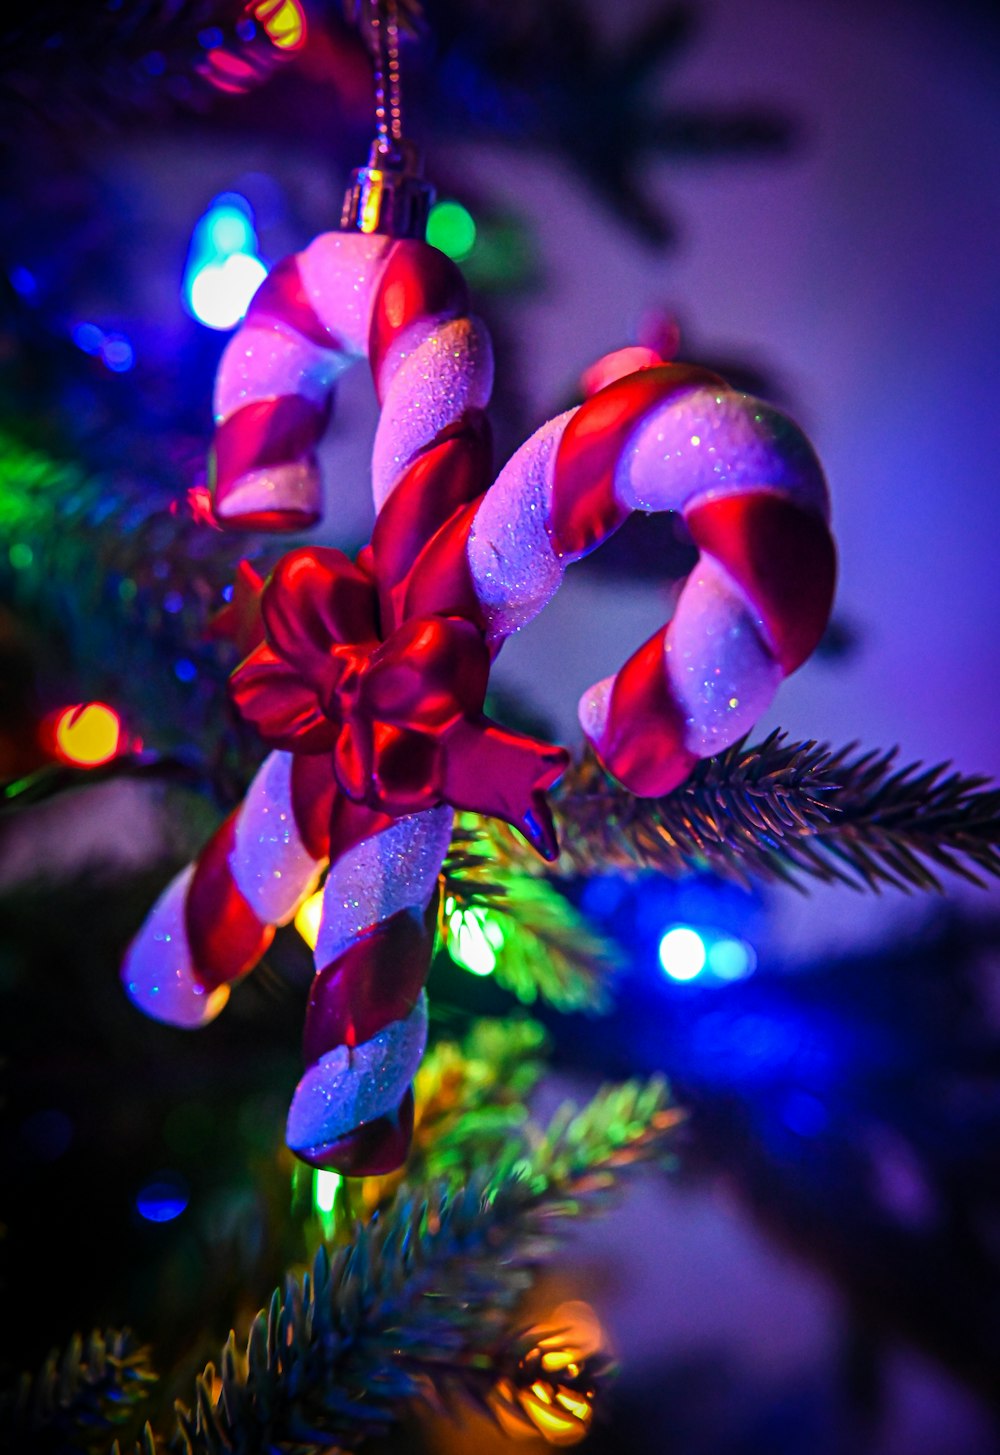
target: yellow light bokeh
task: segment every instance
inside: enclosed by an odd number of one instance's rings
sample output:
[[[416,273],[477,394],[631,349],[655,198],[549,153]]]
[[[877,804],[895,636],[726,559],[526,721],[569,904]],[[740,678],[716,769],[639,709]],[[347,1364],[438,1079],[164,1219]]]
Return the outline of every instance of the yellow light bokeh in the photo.
[[[294,918],[295,928],[310,949],[315,950],[321,921],[323,897],[323,889],[321,888],[308,897],[299,908]]]
[[[306,41],[306,23],[305,14],[298,0],[262,0],[253,9],[253,13],[263,26],[272,43],[280,49],[289,50],[299,49]]]
[[[98,702],[67,707],[58,713],[53,723],[54,742],[57,753],[65,762],[81,767],[95,767],[111,761],[122,747],[121,721],[117,713],[108,705]]]

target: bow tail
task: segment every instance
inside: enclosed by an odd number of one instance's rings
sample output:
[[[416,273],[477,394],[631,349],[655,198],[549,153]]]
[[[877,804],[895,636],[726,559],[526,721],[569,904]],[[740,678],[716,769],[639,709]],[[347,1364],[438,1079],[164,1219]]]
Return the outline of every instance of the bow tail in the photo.
[[[551,863],[558,857],[558,841],[553,817],[545,793],[567,768],[571,757],[565,748],[545,743],[506,728],[485,717],[460,719],[448,731],[444,765],[443,798],[454,807],[500,818],[518,829],[541,856]]]

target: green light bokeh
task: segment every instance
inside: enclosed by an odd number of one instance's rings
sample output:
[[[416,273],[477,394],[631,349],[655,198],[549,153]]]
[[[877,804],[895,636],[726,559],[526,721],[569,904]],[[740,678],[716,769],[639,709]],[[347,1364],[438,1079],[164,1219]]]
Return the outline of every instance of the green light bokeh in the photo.
[[[460,261],[469,256],[476,243],[476,224],[468,210],[457,201],[441,201],[432,208],[428,219],[426,241],[454,260]]]

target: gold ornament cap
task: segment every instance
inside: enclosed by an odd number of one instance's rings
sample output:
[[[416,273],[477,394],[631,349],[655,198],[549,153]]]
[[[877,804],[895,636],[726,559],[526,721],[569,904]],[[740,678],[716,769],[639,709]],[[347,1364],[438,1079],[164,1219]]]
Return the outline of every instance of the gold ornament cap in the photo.
[[[345,196],[341,222],[341,230],[421,240],[425,239],[428,216],[435,197],[435,190],[423,175],[423,159],[419,150],[407,141],[388,142],[378,139],[371,146],[367,165],[355,170]]]

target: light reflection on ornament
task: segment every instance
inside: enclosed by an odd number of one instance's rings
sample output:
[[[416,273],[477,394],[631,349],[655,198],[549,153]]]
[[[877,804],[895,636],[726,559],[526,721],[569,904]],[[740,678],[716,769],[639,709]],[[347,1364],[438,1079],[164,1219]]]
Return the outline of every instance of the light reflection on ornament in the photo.
[[[33,299],[38,291],[37,281],[32,273],[25,266],[18,265],[11,269],[8,276],[12,286],[19,296],[27,300]]]
[[[342,1176],[338,1173],[324,1169],[317,1169],[314,1173],[313,1198],[316,1210],[322,1214],[329,1214],[333,1212],[337,1195],[343,1181]]]
[[[756,954],[752,946],[742,939],[727,936],[716,939],[708,948],[708,969],[718,978],[725,981],[732,981],[742,979],[752,974],[756,966]]]
[[[184,299],[189,310],[200,322],[213,329],[227,331],[235,327],[244,316],[251,300],[267,274],[267,268],[257,254],[258,243],[250,205],[240,194],[228,192],[218,195],[194,228],[184,276]]]
[[[744,940],[727,932],[688,925],[678,924],[668,928],[660,939],[658,950],[659,962],[664,972],[670,979],[680,982],[690,982],[703,975],[725,983],[740,980],[752,974],[756,968],[757,958],[753,947]]]
[[[234,194],[232,202],[217,199],[206,219],[207,240],[214,252],[223,257],[239,252],[255,253],[257,243],[252,221],[241,198]]]
[[[510,1372],[499,1379],[487,1398],[492,1412],[503,1433],[518,1441],[541,1435],[550,1445],[571,1446],[583,1440],[590,1431],[599,1375],[609,1364],[602,1355],[603,1331],[591,1307],[576,1301],[558,1307],[547,1324],[535,1326],[525,1332],[519,1357]]]
[[[254,295],[267,275],[267,269],[259,259],[242,253],[233,253],[222,262],[208,262],[196,271],[190,282],[188,297],[191,310],[201,323],[216,330],[225,331],[235,328],[244,316]]]
[[[674,926],[665,932],[660,941],[658,953],[661,966],[666,974],[672,979],[683,982],[694,980],[705,967],[707,956],[705,943],[697,931],[688,926]]]
[[[114,372],[125,372],[131,369],[134,363],[134,351],[130,341],[122,334],[105,334],[100,349],[101,357],[108,368]]]
[[[75,344],[84,352],[90,354],[95,354],[100,351],[104,338],[103,330],[96,324],[92,322],[80,322],[73,330],[72,336]]]
[[[50,730],[55,753],[65,762],[80,767],[97,767],[111,761],[123,747],[120,717],[108,704],[97,702],[71,706],[61,709],[50,721]]]
[[[94,322],[84,321],[74,326],[71,336],[77,347],[91,356],[99,356],[104,364],[114,373],[126,372],[133,367],[135,360],[134,348],[127,336],[116,332],[107,332]]]

